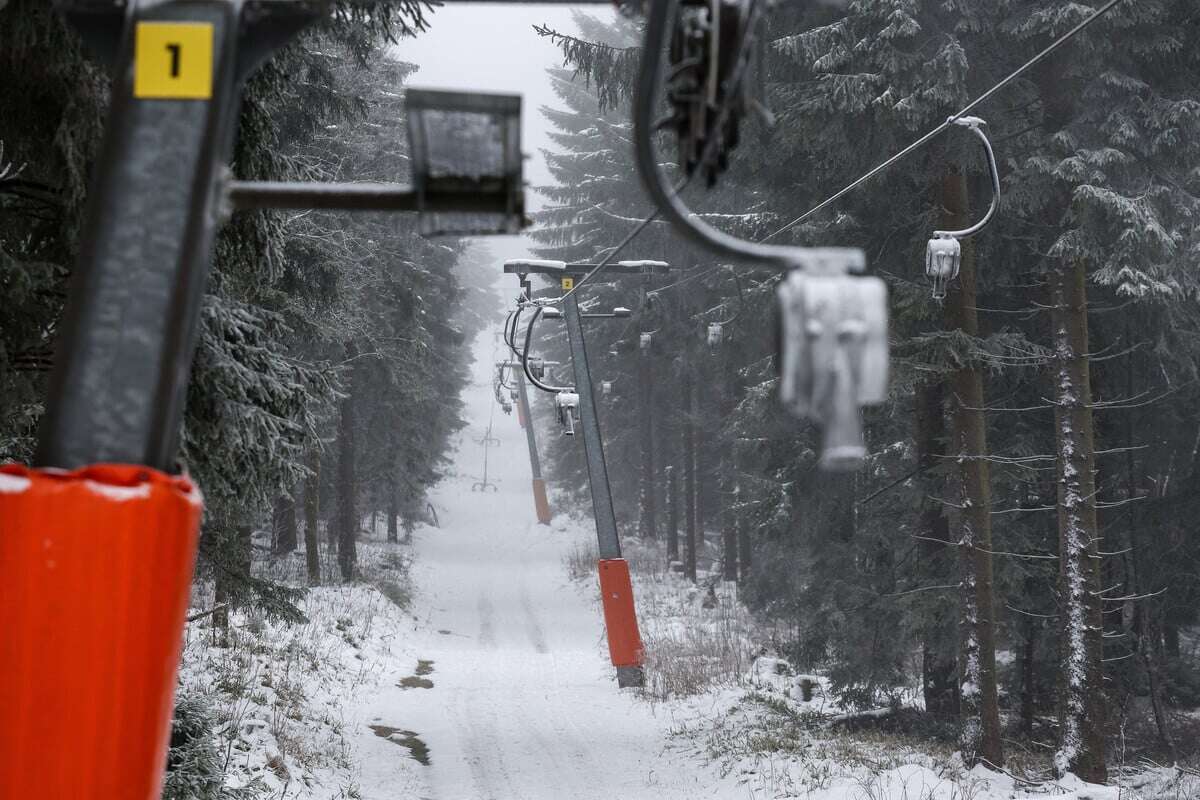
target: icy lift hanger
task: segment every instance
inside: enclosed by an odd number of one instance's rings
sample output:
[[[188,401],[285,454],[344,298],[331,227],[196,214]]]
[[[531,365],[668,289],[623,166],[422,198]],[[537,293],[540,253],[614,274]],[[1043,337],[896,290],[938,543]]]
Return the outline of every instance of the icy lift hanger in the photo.
[[[962,255],[960,240],[973,236],[983,230],[992,220],[999,208],[1001,197],[1001,189],[998,168],[993,148],[984,130],[987,122],[977,117],[964,117],[952,120],[952,124],[970,129],[980,140],[985,150],[993,191],[991,205],[985,216],[976,224],[966,229],[957,231],[934,231],[934,237],[928,242],[926,258],[926,273],[932,285],[932,297],[939,301],[945,298],[949,282],[955,279],[960,271]]]

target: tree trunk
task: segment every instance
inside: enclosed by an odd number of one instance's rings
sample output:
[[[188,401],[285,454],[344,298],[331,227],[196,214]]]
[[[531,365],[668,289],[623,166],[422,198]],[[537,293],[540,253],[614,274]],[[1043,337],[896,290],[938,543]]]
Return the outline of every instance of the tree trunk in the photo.
[[[1147,688],[1160,743],[1173,760],[1177,760],[1177,752],[1164,709],[1162,678],[1162,648],[1156,645],[1161,640],[1160,629],[1161,611],[1153,611],[1150,588],[1143,577],[1144,570],[1141,558],[1140,532],[1144,526],[1137,501],[1141,495],[1134,455],[1134,408],[1127,408],[1124,415],[1126,478],[1126,499],[1133,504],[1128,513],[1126,529],[1128,554],[1125,561],[1127,574],[1126,595],[1143,599],[1134,600],[1133,652],[1140,656],[1147,681]],[[1133,397],[1138,380],[1135,374],[1136,362],[1134,357],[1126,357],[1125,389],[1127,397]],[[1125,341],[1132,341],[1133,331],[1127,318],[1125,324]]]
[[[744,508],[739,507],[735,516],[735,520],[738,554],[738,582],[744,585],[747,581],[751,573],[752,561],[752,542],[750,534],[749,516]]]
[[[957,500],[961,510],[957,515],[962,582],[962,639],[960,665],[960,747],[968,766],[981,761],[997,769],[1003,762],[995,657],[995,614],[991,530],[991,496],[982,374],[975,361],[967,361],[952,374],[950,402],[952,453],[957,463],[950,482],[957,488]],[[959,279],[948,295],[946,313],[948,326],[974,338],[978,336],[976,271],[973,244],[965,241]],[[945,225],[957,229],[970,224],[966,176],[956,170],[944,177],[942,188]]]
[[[937,497],[943,493],[943,479],[932,471],[944,458],[945,417],[944,410],[944,383],[938,379],[920,383],[916,391],[915,438],[918,466],[922,471],[920,483],[928,499],[923,502],[919,525],[920,534],[924,537],[918,544],[924,578],[932,585],[943,585],[951,581],[955,570],[949,557],[951,544],[949,522]],[[942,602],[940,598],[935,600],[922,631],[922,684],[926,712],[945,720],[956,719],[959,715],[957,644],[958,624],[949,602]]]
[[[342,579],[348,581],[354,579],[357,565],[356,550],[356,538],[359,519],[356,510],[356,496],[357,488],[355,470],[356,449],[355,444],[355,415],[353,390],[341,402],[338,436],[339,449],[337,483],[338,509],[337,517],[338,563]],[[356,349],[347,345],[347,358],[353,358]]]
[[[665,467],[666,481],[667,523],[666,539],[668,564],[679,562],[679,544],[678,539],[679,521],[678,516],[679,500],[676,470],[674,466]]]
[[[739,576],[738,565],[738,540],[735,524],[736,508],[739,492],[735,487],[732,493],[734,502],[723,501],[722,508],[723,568],[723,577],[725,581],[737,582]],[[722,464],[721,473],[725,473],[725,468]]]
[[[654,445],[655,441],[654,426],[654,395],[649,353],[642,350],[639,359],[639,377],[641,406],[640,421],[641,468],[640,497],[639,536],[646,539],[657,539],[657,519],[654,460]]]
[[[1058,470],[1058,510],[1060,569],[1061,663],[1059,689],[1059,742],[1054,758],[1055,771],[1060,776],[1070,771],[1086,781],[1102,783],[1107,779],[1104,746],[1104,698],[1102,663],[1102,617],[1099,580],[1099,550],[1095,498],[1095,460],[1089,361],[1085,262],[1059,260],[1051,271],[1054,343],[1055,416]]]
[[[314,447],[309,451],[308,460],[309,475],[305,481],[304,496],[305,540],[308,581],[310,585],[319,585],[321,581],[319,543],[319,498],[320,476],[320,452]]]
[[[696,436],[694,414],[693,381],[686,365],[682,389],[683,410],[684,501],[685,517],[685,548],[684,575],[694,583],[697,579],[697,493]]]
[[[1021,698],[1020,702],[1021,730],[1026,736],[1031,736],[1033,732],[1034,719],[1036,704],[1036,664],[1035,660],[1037,628],[1037,622],[1031,617],[1026,617],[1023,624],[1024,630],[1021,659]]]
[[[273,551],[277,554],[286,554],[296,551],[298,544],[298,537],[295,500],[291,497],[280,495],[275,502],[273,514]]]
[[[388,488],[387,531],[387,540],[390,544],[399,542],[398,518],[399,514],[398,501],[398,487],[394,481]]]
[[[1178,659],[1181,655],[1179,626],[1165,621],[1162,626],[1163,630],[1163,648],[1165,656],[1169,658]]]
[[[226,588],[226,579],[218,572],[214,584],[214,606],[215,610],[212,616],[213,647],[229,647],[229,641],[228,633],[229,625],[228,592]]]
[[[234,557],[232,565],[228,569],[237,574],[231,576],[226,569],[218,570],[214,588],[214,606],[217,610],[213,613],[214,645],[221,647],[229,647],[229,611],[232,604],[231,599],[237,590],[230,590],[230,584],[237,580],[238,575],[249,577],[252,569],[253,527],[246,525],[233,526],[233,549]]]

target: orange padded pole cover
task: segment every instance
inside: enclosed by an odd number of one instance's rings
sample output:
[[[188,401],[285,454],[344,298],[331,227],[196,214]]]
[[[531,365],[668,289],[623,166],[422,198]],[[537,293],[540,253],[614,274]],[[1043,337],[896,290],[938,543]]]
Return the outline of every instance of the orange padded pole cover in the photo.
[[[532,486],[535,503],[535,510],[539,524],[546,525],[551,524],[552,516],[548,500],[546,485],[545,480],[541,478],[534,478],[532,482]]]
[[[202,503],[199,493],[186,477],[174,477],[141,467],[100,465],[71,472],[0,466],[0,798],[48,800],[157,800],[160,795],[170,730],[173,698],[198,539]]]
[[[603,609],[612,664],[617,667],[639,667],[643,665],[644,651],[638,626],[628,563],[623,559],[599,560],[599,572]]]

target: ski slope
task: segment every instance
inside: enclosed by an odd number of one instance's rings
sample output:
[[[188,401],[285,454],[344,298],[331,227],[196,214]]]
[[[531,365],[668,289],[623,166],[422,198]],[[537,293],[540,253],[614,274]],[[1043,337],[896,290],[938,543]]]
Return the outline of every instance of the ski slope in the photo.
[[[427,662],[422,675],[433,687],[392,687],[365,701],[365,716],[378,728],[362,733],[356,745],[364,798],[418,797],[433,800],[641,800],[670,800],[706,796],[745,797],[747,793],[717,779],[709,769],[666,749],[672,720],[626,690],[618,690],[607,656],[601,613],[591,588],[570,584],[563,558],[578,540],[595,535],[590,525],[568,524],[561,515],[550,527],[535,524],[525,437],[515,418],[492,409],[491,370],[502,353],[489,331],[476,342],[473,386],[464,395],[469,423],[456,454],[455,473],[433,493],[442,528],[418,530],[414,544],[414,612],[419,622],[404,650]],[[490,448],[489,480],[498,486],[498,492],[471,492],[471,485],[482,477],[483,448],[479,443],[491,417],[500,446]],[[558,432],[539,428],[539,443]],[[414,767],[413,754],[428,758],[428,764]]]

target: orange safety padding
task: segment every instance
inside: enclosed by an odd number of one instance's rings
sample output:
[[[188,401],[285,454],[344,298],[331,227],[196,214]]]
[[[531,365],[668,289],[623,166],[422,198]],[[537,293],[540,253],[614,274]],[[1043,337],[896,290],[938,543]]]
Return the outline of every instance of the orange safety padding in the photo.
[[[539,524],[548,525],[551,523],[552,517],[548,499],[546,485],[544,479],[536,478],[531,481],[535,503],[535,508]]]
[[[100,465],[69,472],[12,465],[0,467],[0,799],[9,800],[159,800],[168,744],[175,686],[198,540],[202,501],[190,480],[135,466]]]
[[[627,561],[623,559],[599,560],[599,574],[607,636],[612,664],[617,667],[639,667],[643,664],[644,652],[637,621],[632,585]]]

